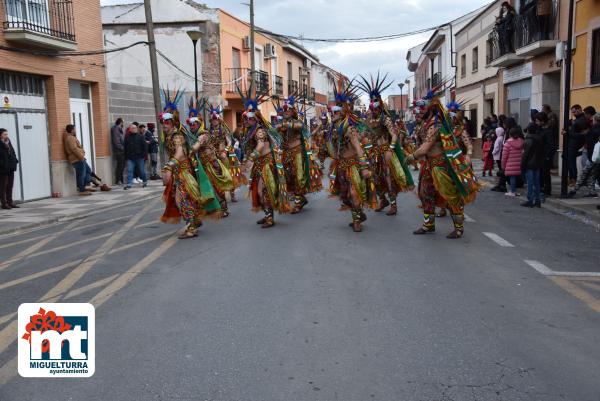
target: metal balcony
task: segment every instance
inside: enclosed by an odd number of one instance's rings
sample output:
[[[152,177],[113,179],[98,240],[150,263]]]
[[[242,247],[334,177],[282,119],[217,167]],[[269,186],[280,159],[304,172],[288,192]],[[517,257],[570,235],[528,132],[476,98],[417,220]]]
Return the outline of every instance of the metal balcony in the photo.
[[[504,30],[502,26],[496,26],[488,36],[488,45],[489,53],[487,56],[487,60],[492,67],[509,67],[521,62],[524,58],[515,54],[515,36],[513,30],[511,35],[508,31]]]
[[[256,90],[256,93],[261,95],[269,93],[269,77],[267,72],[263,71],[255,71],[253,80],[251,78],[251,73],[249,68],[226,68],[225,71],[227,82],[231,82],[226,86],[226,91],[230,93],[237,93],[237,86],[244,92],[248,90],[253,81],[253,89]]]
[[[558,1],[554,0],[552,4],[552,10],[550,15],[544,16],[538,16],[535,2],[528,8],[524,10],[522,14],[517,17],[516,32],[516,55],[523,57],[531,57],[555,50],[557,42],[556,32]]]
[[[0,0],[3,7],[5,19],[3,23],[4,36],[6,40],[54,50],[76,50],[72,0]]]
[[[288,80],[288,96],[290,96],[292,94],[297,92],[299,87],[298,86],[298,81],[292,80]]]
[[[283,95],[283,78],[279,76],[275,76],[274,94],[277,95]]]

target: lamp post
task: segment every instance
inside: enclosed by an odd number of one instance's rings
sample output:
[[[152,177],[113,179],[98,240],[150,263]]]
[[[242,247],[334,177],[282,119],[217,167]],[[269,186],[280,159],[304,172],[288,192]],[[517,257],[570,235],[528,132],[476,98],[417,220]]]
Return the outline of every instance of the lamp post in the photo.
[[[188,37],[189,36],[193,43],[194,49],[194,70],[195,92],[195,97],[197,100],[199,96],[198,83],[197,58],[197,50],[196,52],[197,44],[198,41],[201,37],[201,32],[196,30],[189,30],[191,31],[187,31]]]
[[[410,108],[410,102],[409,102],[411,95],[411,88],[410,83],[412,82],[408,79],[406,79],[404,83],[407,85],[407,96],[406,107],[408,111]]]
[[[403,82],[397,84],[400,89],[400,103],[401,107],[400,111],[400,115],[402,119],[404,118],[403,95],[403,88],[405,85],[405,83],[401,83]]]

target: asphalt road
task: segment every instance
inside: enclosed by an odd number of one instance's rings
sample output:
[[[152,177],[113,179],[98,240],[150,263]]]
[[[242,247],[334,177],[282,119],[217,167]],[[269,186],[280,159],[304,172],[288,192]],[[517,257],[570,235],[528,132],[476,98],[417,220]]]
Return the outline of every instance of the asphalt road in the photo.
[[[277,225],[269,230],[260,229],[246,199],[231,206],[231,217],[218,222],[206,222],[198,238],[184,241],[175,240],[176,227],[157,223],[161,206],[159,199],[4,239],[0,242],[0,400],[213,400],[218,401],[373,400],[487,400],[600,401],[600,296],[599,229],[544,210],[520,208],[519,201],[485,190],[474,205],[467,208],[466,236],[457,242],[444,237],[451,229],[451,219],[439,219],[437,234],[417,237],[410,234],[421,222],[415,194],[400,196],[398,217],[370,213],[362,234],[356,234],[348,227],[349,213],[337,212],[339,204],[322,193],[312,196],[303,214],[277,217]],[[24,379],[16,373],[17,342],[15,313],[19,304],[43,299],[64,302],[92,302],[96,307],[96,374],[90,379]]]

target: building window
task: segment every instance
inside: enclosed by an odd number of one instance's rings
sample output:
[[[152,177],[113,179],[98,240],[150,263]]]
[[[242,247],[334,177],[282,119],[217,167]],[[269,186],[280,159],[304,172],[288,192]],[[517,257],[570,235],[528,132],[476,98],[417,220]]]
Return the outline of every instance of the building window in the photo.
[[[479,58],[478,47],[475,47],[472,51],[472,71],[475,72],[478,70],[478,64]]]
[[[591,84],[600,84],[600,29],[596,29],[592,34],[592,44],[591,67]]]
[[[35,76],[16,73],[5,71],[0,71],[0,92],[18,94],[40,96],[44,96],[44,82],[43,78]]]
[[[466,77],[466,62],[467,64],[466,58],[466,54],[462,54],[464,55],[461,55],[461,76],[462,78]]]

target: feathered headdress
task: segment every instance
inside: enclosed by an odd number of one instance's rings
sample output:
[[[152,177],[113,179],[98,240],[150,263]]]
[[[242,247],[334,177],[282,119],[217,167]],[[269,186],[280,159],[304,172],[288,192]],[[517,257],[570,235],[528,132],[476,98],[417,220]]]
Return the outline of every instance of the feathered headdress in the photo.
[[[332,107],[332,113],[341,112],[349,124],[357,124],[360,118],[353,113],[354,102],[357,98],[356,94],[357,88],[353,84],[354,80],[348,82],[341,79],[334,87],[334,94],[336,105]]]
[[[369,95],[370,101],[369,109],[372,111],[379,108],[389,115],[389,111],[388,111],[382,98],[382,93],[392,85],[394,81],[386,82],[388,74],[381,77],[379,71],[375,79],[371,74],[369,80],[364,77],[365,76],[360,76],[362,82],[357,82],[357,84],[365,93]]]
[[[203,122],[203,114],[205,107],[205,98],[198,98],[190,97],[188,104],[188,117],[186,123],[189,125],[195,122]]]
[[[159,116],[160,121],[172,120],[177,123],[181,122],[178,109],[178,105],[184,95],[184,92],[178,89],[179,90],[170,91],[168,87],[161,90],[161,97],[163,104],[163,112]]]
[[[266,119],[262,115],[258,107],[258,106],[269,98],[264,94],[257,94],[254,88],[254,84],[252,81],[245,93],[242,90],[236,82],[236,88],[241,97],[244,107],[245,111],[243,115],[244,118],[255,118],[266,126],[270,127],[270,125]]]

